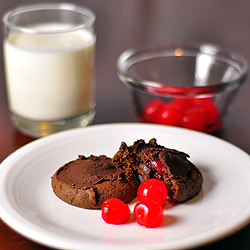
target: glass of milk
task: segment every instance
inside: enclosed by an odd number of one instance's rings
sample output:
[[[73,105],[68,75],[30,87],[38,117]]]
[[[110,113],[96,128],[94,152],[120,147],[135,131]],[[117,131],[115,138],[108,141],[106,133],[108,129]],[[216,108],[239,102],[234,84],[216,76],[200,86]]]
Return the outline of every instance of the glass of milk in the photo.
[[[96,37],[94,29],[95,19],[95,14],[90,9],[72,4],[63,3],[59,4],[38,4],[22,6],[6,12],[3,17],[5,32],[3,44],[6,85],[9,108],[14,123],[17,128],[24,133],[34,137],[44,136],[59,131],[67,129],[86,126],[93,121],[95,114],[95,49]]]

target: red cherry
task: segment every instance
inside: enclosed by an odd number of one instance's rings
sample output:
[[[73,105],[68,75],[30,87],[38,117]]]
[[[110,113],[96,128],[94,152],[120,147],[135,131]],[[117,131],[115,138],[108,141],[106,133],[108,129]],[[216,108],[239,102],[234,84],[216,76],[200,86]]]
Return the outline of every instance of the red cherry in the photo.
[[[198,98],[193,100],[194,105],[199,108],[202,113],[204,114],[205,118],[205,124],[206,126],[209,125],[216,123],[219,119],[219,111],[216,106],[212,98]]]
[[[190,129],[204,132],[205,130],[205,118],[204,114],[199,110],[201,109],[195,108],[190,108],[185,114],[182,120],[182,127]]]
[[[161,159],[155,159],[157,160],[153,160],[149,161],[148,166],[152,168],[161,175],[164,175],[163,166],[160,160]]]
[[[214,104],[213,99],[208,97],[206,98],[195,98],[191,99],[192,103],[192,105],[197,107],[198,106],[202,106],[206,104]]]
[[[143,115],[146,121],[153,123],[155,123],[157,118],[157,112],[163,107],[164,103],[162,100],[156,99],[151,101],[146,104],[143,110]]]
[[[206,120],[206,125],[210,125],[217,122],[219,119],[219,112],[216,106],[214,104],[212,105],[205,105],[199,109],[202,111],[200,112],[204,113]]]
[[[130,214],[130,210],[127,204],[117,198],[109,198],[103,203],[101,209],[102,213],[102,217],[104,221],[110,224],[123,224],[127,222],[129,218]]]
[[[135,205],[133,213],[137,223],[148,228],[154,228],[160,226],[163,216],[163,209],[161,205],[152,200],[143,200],[145,201],[140,201]]]
[[[192,105],[192,99],[188,99],[176,98],[178,99],[174,99],[171,103],[177,107],[182,110],[183,113],[185,113],[188,108]]]
[[[139,201],[152,200],[156,202],[160,205],[163,206],[165,203],[167,199],[168,192],[166,187],[164,183],[161,181],[157,179],[148,179],[144,181],[143,181],[139,187],[137,191],[137,197]]]
[[[161,124],[167,125],[176,126],[180,125],[182,117],[183,117],[183,113],[182,109],[180,109],[176,106],[170,102],[171,103],[166,103],[158,113],[158,117],[157,122]]]

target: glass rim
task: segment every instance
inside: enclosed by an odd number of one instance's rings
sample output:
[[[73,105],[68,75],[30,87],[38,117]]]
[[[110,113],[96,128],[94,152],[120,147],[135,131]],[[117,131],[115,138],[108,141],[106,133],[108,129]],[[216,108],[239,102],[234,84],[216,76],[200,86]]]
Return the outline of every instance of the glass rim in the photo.
[[[26,33],[31,34],[52,34],[70,32],[85,28],[87,28],[93,25],[95,21],[96,17],[95,13],[88,7],[75,4],[71,3],[42,3],[40,4],[24,4],[20,5],[8,10],[3,14],[2,21],[4,25],[13,31]],[[38,30],[27,27],[22,26],[13,24],[10,20],[11,18],[20,14],[36,11],[43,11],[45,10],[56,10],[60,11],[62,10],[69,11],[77,13],[84,15],[88,18],[88,21],[70,28],[68,28],[57,30],[46,31]]]

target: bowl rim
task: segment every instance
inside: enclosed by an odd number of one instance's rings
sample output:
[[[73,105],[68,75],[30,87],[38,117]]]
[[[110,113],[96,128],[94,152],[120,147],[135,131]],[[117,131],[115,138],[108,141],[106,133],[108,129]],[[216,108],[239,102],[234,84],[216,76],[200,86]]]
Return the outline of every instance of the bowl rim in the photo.
[[[222,50],[220,46],[215,44],[207,43],[197,43],[194,45],[170,45],[158,47],[145,48],[141,49],[137,48],[130,48],[121,53],[116,62],[118,76],[121,81],[130,88],[134,88],[143,91],[148,92],[154,95],[164,96],[179,97],[191,98],[201,96],[212,96],[218,93],[228,91],[232,91],[238,88],[246,79],[248,72],[249,65],[247,61],[243,57],[236,53]],[[220,82],[212,85],[206,86],[195,86],[189,87],[171,86],[167,86],[159,82],[146,80],[137,78],[131,75],[128,71],[129,67],[135,63],[140,61],[140,55],[146,53],[155,54],[160,53],[165,50],[165,55],[169,56],[170,51],[172,56],[187,56],[183,53],[191,52],[202,53],[210,55],[217,55],[230,58],[234,62],[234,66],[238,69],[239,73],[237,77],[230,81]],[[131,62],[133,57],[139,55],[139,59],[135,60],[135,62]],[[177,54],[177,50],[179,50],[179,54]],[[151,59],[148,56],[147,59]]]

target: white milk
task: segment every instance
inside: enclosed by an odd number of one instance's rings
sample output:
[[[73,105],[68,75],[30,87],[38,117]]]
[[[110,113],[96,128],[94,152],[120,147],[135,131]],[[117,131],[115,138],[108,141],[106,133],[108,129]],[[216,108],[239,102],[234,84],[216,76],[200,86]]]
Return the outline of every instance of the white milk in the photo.
[[[39,35],[18,33],[14,34],[9,40],[4,40],[4,50],[7,90],[9,98],[9,106],[11,111],[15,114],[26,119],[39,121],[44,120],[58,120],[73,117],[87,112],[93,108],[95,104],[94,96],[95,86],[94,58],[95,48],[95,36],[87,31],[82,30],[68,33]],[[43,26],[44,30],[52,28]]]

